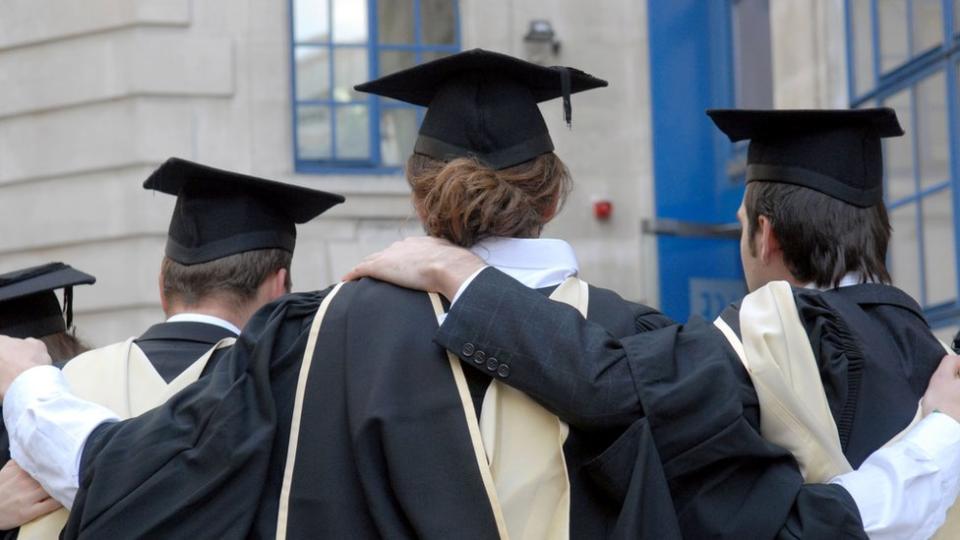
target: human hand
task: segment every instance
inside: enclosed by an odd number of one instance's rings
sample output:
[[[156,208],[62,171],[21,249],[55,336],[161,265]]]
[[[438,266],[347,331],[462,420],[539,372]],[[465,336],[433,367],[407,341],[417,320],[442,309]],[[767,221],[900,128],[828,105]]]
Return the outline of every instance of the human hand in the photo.
[[[12,383],[20,374],[33,367],[51,365],[51,359],[47,352],[46,347],[41,341],[32,338],[22,339],[12,338],[0,335],[0,397],[4,396]]]
[[[61,505],[47,494],[39,484],[16,464],[13,460],[9,460],[0,470],[0,530],[8,530],[17,528],[33,520],[57,510]]]
[[[412,289],[438,292],[448,299],[452,299],[463,283],[475,272],[484,266],[484,261],[466,249],[456,246],[444,240],[430,237],[412,237],[394,243],[388,248],[367,257],[343,277],[344,281],[354,280],[363,277],[371,277]]]
[[[921,401],[923,414],[926,415],[937,410],[948,415],[960,423],[960,356],[952,355],[943,356],[941,363],[932,376],[928,387]]]

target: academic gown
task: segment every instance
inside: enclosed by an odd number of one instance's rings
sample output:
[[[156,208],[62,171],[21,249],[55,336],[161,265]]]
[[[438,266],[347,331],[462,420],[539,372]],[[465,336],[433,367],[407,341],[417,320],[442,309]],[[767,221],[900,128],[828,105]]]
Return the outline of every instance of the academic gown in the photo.
[[[367,279],[343,285],[328,308],[306,380],[295,466],[290,487],[287,537],[295,538],[496,538],[497,530],[467,428],[465,415],[444,350],[431,341],[438,325],[427,295]],[[210,374],[160,407],[130,421],[101,426],[87,439],[80,470],[80,488],[64,537],[275,537],[297,380],[315,312],[328,291],[291,295],[255,314],[236,345]],[[633,438],[630,453],[617,456],[618,463],[630,463],[634,504],[618,519],[623,538],[678,538],[677,528],[659,461],[648,431]],[[592,289],[591,304],[596,306],[597,318],[625,334],[662,324],[662,317],[651,310],[639,312],[607,293]],[[573,456],[595,452],[574,435],[568,446]],[[545,300],[539,291],[527,292]]]
[[[865,538],[858,510],[849,494],[840,485],[804,484],[795,461],[788,451],[764,441],[759,433],[759,407],[755,391],[739,359],[717,328],[702,319],[618,340],[600,328],[586,323],[574,310],[542,301],[496,270],[487,269],[478,276],[454,306],[437,335],[437,341],[451,351],[480,350],[512,364],[510,377],[503,381],[529,394],[571,424],[588,430],[596,426],[629,430],[616,444],[629,448],[635,422],[649,426],[663,463],[684,537],[694,538]],[[853,467],[908,424],[943,351],[930,332],[915,303],[901,291],[883,285],[860,285],[833,292],[797,291],[797,303],[823,375],[832,411],[844,434],[844,448]],[[599,467],[613,486],[621,476],[613,463]],[[522,325],[527,318],[543,321],[540,325]]]
[[[200,322],[188,321],[159,323],[152,326],[134,341],[143,351],[153,366],[168,383],[222,339],[236,336],[233,332],[219,326]],[[4,464],[10,459],[8,433],[0,420],[0,464]],[[225,349],[216,351],[211,357],[204,371],[208,373],[224,354]],[[16,537],[16,530],[12,531],[0,531],[0,540],[10,540]],[[69,361],[54,363],[60,367]]]

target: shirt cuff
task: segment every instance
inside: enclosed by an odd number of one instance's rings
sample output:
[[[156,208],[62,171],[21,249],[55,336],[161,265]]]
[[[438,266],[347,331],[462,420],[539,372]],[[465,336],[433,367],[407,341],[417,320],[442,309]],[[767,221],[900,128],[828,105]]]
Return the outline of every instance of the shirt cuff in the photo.
[[[860,512],[865,531],[873,540],[928,538],[943,524],[947,511],[953,504],[960,489],[960,424],[945,414],[933,413],[923,419],[900,440],[871,454],[857,470],[836,477],[830,482],[840,485],[850,493]]]
[[[461,285],[454,296],[451,300],[450,304],[451,308],[462,295],[466,290],[467,288],[482,271],[489,267],[489,265],[484,265],[469,276]]]
[[[912,429],[904,436],[904,440],[913,445],[937,463],[944,470],[954,470],[955,475],[960,472],[954,469],[960,468],[960,423],[945,413],[933,412],[925,417]]]
[[[102,423],[120,420],[112,411],[94,403],[81,400],[70,394],[68,383],[60,370],[51,366],[43,366],[30,369],[15,379],[4,398],[3,407],[4,420],[9,434],[11,458],[38,482],[48,494],[67,508],[71,507],[79,486],[79,467],[84,444],[91,433]]]

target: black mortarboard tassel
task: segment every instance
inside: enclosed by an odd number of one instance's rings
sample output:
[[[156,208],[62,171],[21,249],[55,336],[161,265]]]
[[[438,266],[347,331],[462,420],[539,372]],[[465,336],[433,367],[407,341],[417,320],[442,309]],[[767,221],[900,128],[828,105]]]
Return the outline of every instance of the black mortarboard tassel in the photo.
[[[573,68],[541,66],[503,54],[477,49],[473,49],[426,63],[356,86],[356,90],[375,94],[428,107],[413,152],[444,161],[471,155],[494,169],[508,168],[552,151],[554,147],[537,103],[563,96],[564,122],[571,124],[570,94],[607,86],[607,82]]]
[[[73,286],[81,284],[92,284],[96,281],[94,277],[62,263],[57,262],[20,270],[0,275],[0,334],[20,338],[38,338],[65,331],[72,326],[72,298]],[[55,293],[59,289],[64,289],[64,303],[62,309]]]
[[[344,201],[343,197],[336,194],[268,180],[207,166],[172,156],[144,182],[144,188],[178,196],[169,228],[166,253],[169,258],[183,265],[199,264],[246,251],[275,248],[293,252],[296,238],[296,225],[307,222],[331,207]]]
[[[883,164],[881,138],[900,136],[904,133],[893,110],[888,108],[849,110],[710,110],[706,112],[718,127],[734,142],[749,139],[746,182],[761,181],[786,183],[804,186],[859,207],[873,206],[883,201]]]

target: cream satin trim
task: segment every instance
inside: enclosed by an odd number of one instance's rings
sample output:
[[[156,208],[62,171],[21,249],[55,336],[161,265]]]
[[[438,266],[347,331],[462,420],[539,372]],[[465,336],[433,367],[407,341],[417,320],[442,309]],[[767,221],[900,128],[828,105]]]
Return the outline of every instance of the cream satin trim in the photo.
[[[488,500],[490,504],[500,538],[506,540],[510,538],[490,468],[487,462],[479,427],[476,413],[463,369],[458,358],[448,351],[447,356],[464,413],[475,457]],[[428,293],[436,316],[439,317],[444,314],[442,303],[436,293]]]
[[[789,450],[796,458],[805,481],[809,483],[823,483],[838,475],[852,470],[842,451],[837,428],[832,416],[809,338],[801,322],[790,285],[783,281],[770,283],[745,297],[741,305],[740,324],[747,370],[757,392],[761,411],[761,433],[765,439]]]
[[[760,325],[759,329],[750,331],[755,342],[759,334],[769,342],[780,342],[755,352],[748,349],[745,354],[743,345],[729,326],[718,317],[713,323],[720,329],[741,358],[757,390],[758,396],[769,393],[772,388],[784,389],[777,381],[783,382],[783,371],[787,372],[791,381],[794,377],[805,380],[810,385],[787,388],[780,403],[761,399],[761,428],[764,438],[790,450],[800,464],[806,483],[823,483],[842,473],[852,470],[842,452],[834,420],[827,409],[825,417],[817,405],[811,409],[822,413],[810,416],[803,403],[807,397],[822,406],[821,397],[825,400],[823,386],[816,369],[815,359],[805,353],[807,348],[813,354],[799,318],[792,293],[786,282],[775,282],[744,298],[740,316],[741,330],[745,335],[751,324]],[[954,540],[960,537],[960,504],[955,504],[948,510],[945,522],[932,537],[937,540]],[[922,419],[922,407],[918,404],[917,412],[910,424],[883,446],[888,446],[900,439]],[[772,359],[766,354],[774,350],[783,355],[783,347],[791,344],[798,349],[797,354]],[[758,357],[761,364],[776,362],[779,369],[758,371],[749,369],[750,362],[757,363]],[[779,414],[780,407],[793,407],[796,414]],[[770,330],[778,321],[783,324],[782,333]],[[772,285],[775,291],[767,291],[755,298],[750,297]],[[767,435],[773,431],[786,441],[775,440]],[[744,308],[747,304],[750,298],[751,310],[744,318]],[[800,418],[814,423],[797,427]],[[820,478],[816,479],[809,475],[809,471],[819,471]],[[940,341],[948,355],[954,352]],[[781,424],[773,428],[764,422]],[[784,334],[791,334],[789,341]],[[772,317],[764,321],[763,316]],[[801,336],[803,343],[798,343]]]
[[[181,390],[198,379],[215,351],[233,345],[237,339],[230,337],[219,341],[204,354],[168,384],[156,370],[140,348],[134,342],[134,338],[79,355],[64,366],[63,372],[73,394],[82,399],[97,403],[110,409],[122,419],[132,418],[160,405]],[[50,540],[58,538],[69,517],[67,509],[61,509],[24,525],[20,530],[18,538],[22,540]]]
[[[279,503],[276,534],[276,540],[282,540],[286,538],[289,515],[290,497],[300,432],[303,404],[306,386],[308,379],[321,326],[329,305],[345,282],[340,282],[327,295],[321,303],[317,311],[310,329],[303,359],[301,365],[295,395],[295,400],[291,423],[291,429]]]
[[[569,432],[568,426],[525,394],[497,380],[493,380],[486,391],[479,423],[483,444],[511,538],[527,540],[547,538],[561,540],[569,539],[570,507],[570,487],[563,447]],[[586,316],[589,298],[589,289],[587,283],[576,278],[567,278],[550,296],[551,300],[573,306]]]

